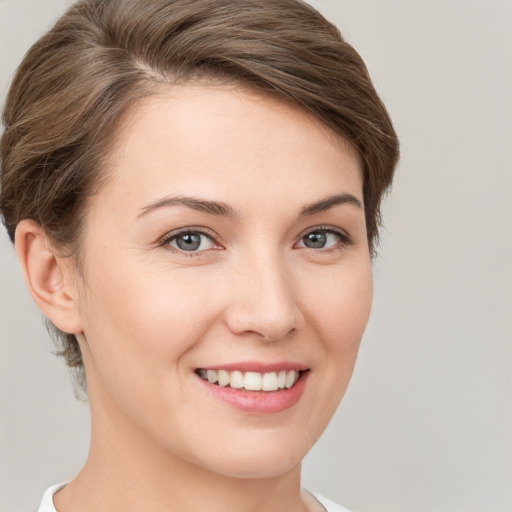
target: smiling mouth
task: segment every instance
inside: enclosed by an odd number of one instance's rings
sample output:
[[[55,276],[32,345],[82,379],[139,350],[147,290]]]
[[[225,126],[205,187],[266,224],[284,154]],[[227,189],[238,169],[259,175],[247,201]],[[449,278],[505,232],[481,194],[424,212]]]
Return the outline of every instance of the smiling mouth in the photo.
[[[263,373],[248,371],[247,372],[222,370],[208,370],[203,368],[199,368],[194,372],[204,380],[221,387],[231,387],[229,388],[251,391],[255,391],[274,392],[292,388],[297,382],[308,370],[294,370]]]

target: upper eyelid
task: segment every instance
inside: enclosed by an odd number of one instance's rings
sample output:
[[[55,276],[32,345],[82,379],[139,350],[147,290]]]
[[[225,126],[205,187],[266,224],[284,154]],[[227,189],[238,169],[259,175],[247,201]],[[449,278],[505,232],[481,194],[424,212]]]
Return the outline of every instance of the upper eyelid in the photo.
[[[158,243],[163,245],[173,239],[182,234],[187,233],[198,233],[202,235],[206,236],[212,240],[213,242],[218,243],[222,238],[216,233],[208,228],[195,226],[189,226],[171,231],[160,237]]]
[[[314,226],[306,229],[304,230],[304,234],[311,232],[320,231],[328,231],[344,233],[346,232],[341,228],[335,226],[329,225],[317,225],[319,226]]]
[[[297,249],[309,251],[314,251],[314,253],[323,254],[329,254],[335,251],[345,250],[354,245],[354,240],[346,231],[340,228],[330,227],[316,227],[318,228],[309,229],[303,232],[294,246],[303,242],[304,246],[297,247]],[[330,247],[312,248],[307,247],[303,241],[306,235],[317,232],[319,231],[337,235],[338,237],[338,241],[335,245]]]
[[[300,236],[299,234],[299,239],[301,239],[309,233],[312,233],[316,231],[323,231],[328,232],[335,233],[341,236],[342,238],[352,240],[352,238],[347,231],[341,228],[333,226],[325,225],[327,226],[317,226],[304,230]]]
[[[219,234],[208,228],[199,226],[187,226],[167,233],[158,240],[158,245],[165,245],[181,234],[186,233],[198,233],[208,237],[215,243],[220,245],[223,243],[222,238]],[[344,243],[348,243],[352,242],[352,238],[344,229],[330,225],[319,225],[310,227],[302,231],[294,245],[309,233],[317,231],[322,231],[334,233],[339,235]]]

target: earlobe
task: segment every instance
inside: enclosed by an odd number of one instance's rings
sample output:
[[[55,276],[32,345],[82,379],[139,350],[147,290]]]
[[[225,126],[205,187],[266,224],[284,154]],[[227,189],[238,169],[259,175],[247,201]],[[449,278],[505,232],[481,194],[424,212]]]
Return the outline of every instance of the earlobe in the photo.
[[[34,220],[24,219],[17,225],[15,237],[15,247],[27,287],[34,301],[41,310],[56,327],[64,332],[74,334],[82,331],[81,319],[78,306],[76,288],[71,279],[71,262],[67,262],[64,266],[62,259],[58,257],[52,247],[44,230]]]

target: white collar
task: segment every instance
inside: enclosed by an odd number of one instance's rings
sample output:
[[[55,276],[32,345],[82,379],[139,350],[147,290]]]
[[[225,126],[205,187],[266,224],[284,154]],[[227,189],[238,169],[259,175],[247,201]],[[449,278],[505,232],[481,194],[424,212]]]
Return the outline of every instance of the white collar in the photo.
[[[64,482],[59,484],[49,487],[44,494],[41,503],[39,507],[38,512],[57,512],[54,505],[53,500],[53,496],[60,490],[66,486],[68,482]]]
[[[47,489],[43,496],[38,512],[57,512],[55,506],[53,502],[53,496],[60,490],[66,486],[68,482],[64,482],[52,486]],[[332,512],[349,512],[348,510],[335,503],[321,495],[317,493],[313,492],[309,492],[309,494],[314,496],[314,498],[324,506],[327,511]]]

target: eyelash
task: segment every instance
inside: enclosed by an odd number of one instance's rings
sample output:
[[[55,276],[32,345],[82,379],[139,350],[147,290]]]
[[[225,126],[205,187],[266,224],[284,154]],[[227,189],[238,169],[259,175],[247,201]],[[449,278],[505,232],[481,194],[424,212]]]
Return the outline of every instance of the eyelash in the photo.
[[[317,252],[329,252],[345,248],[353,245],[353,240],[344,230],[330,226],[317,226],[302,233],[299,238],[300,242],[309,234],[318,232],[335,235],[339,238],[339,242],[336,246],[325,249],[322,248],[316,249],[305,247],[306,249],[310,249]],[[185,229],[165,235],[158,244],[158,246],[169,247],[170,243],[181,235],[188,234],[197,234],[202,235],[210,239],[214,244],[218,244],[217,240],[218,236],[213,232],[204,228],[189,227]],[[187,257],[193,257],[202,255],[205,252],[213,249],[209,249],[200,251],[188,251],[177,249],[173,247],[169,248],[174,252],[181,254]]]
[[[169,245],[173,240],[177,239],[180,235],[189,234],[199,234],[204,236],[210,239],[213,243],[218,245],[217,239],[218,237],[214,232],[209,230],[205,228],[188,227],[177,232],[173,232],[166,235],[162,238],[158,244],[158,246],[170,248],[169,249],[173,252],[181,254],[187,257],[193,257],[202,255],[205,251],[188,251],[182,250],[172,247]]]
[[[327,248],[315,249],[310,249],[318,252],[322,251],[324,253],[346,248],[353,245],[353,240],[344,230],[330,226],[318,226],[304,232],[300,235],[299,240],[302,241],[308,234],[321,232],[327,234],[332,234],[336,235],[339,239],[339,243],[332,247]]]

